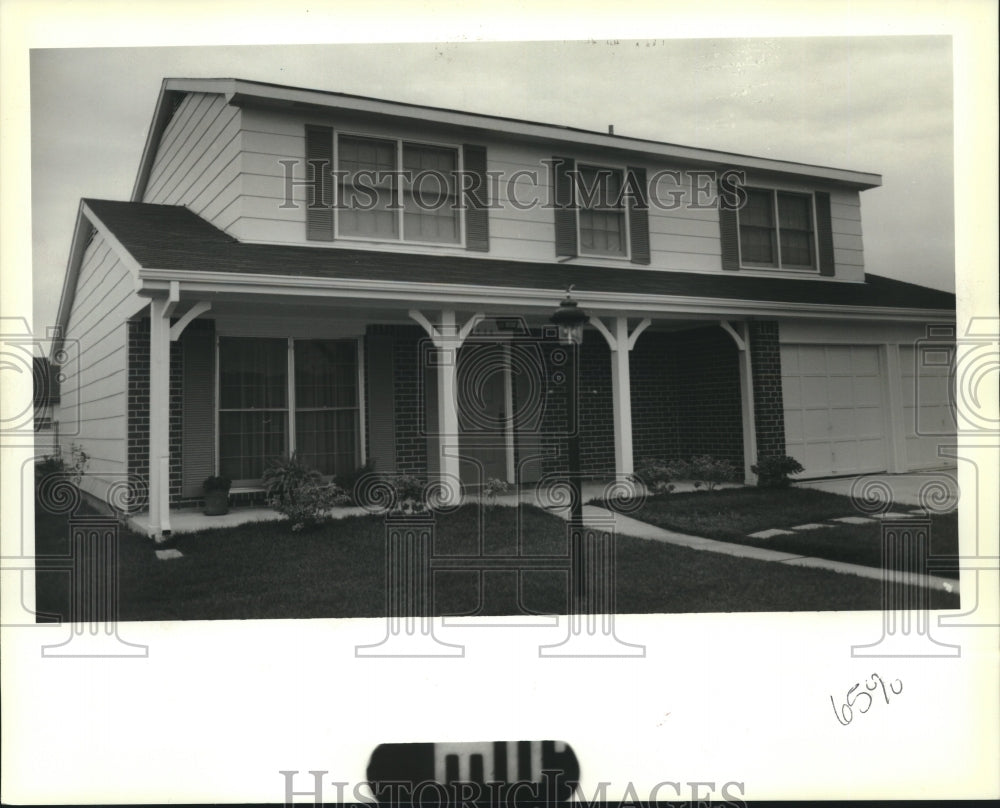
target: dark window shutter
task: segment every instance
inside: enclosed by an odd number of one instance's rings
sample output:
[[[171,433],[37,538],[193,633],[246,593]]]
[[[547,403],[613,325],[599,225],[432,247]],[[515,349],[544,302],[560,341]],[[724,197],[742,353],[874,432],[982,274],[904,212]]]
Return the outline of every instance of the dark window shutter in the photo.
[[[307,189],[306,206],[306,236],[308,240],[334,240],[334,222],[332,174],[333,166],[333,128],[318,126],[306,126],[305,134],[306,146],[306,178],[312,178],[312,189]]]
[[[832,233],[831,208],[830,194],[826,192],[816,192],[815,196],[817,227],[817,240],[819,251],[819,266],[820,274],[824,276],[833,276],[835,272],[835,260]]]
[[[739,233],[737,209],[728,203],[720,182],[718,197],[718,206],[722,267],[725,271],[738,271],[740,263],[739,258]]]
[[[575,168],[575,162],[569,158],[554,157],[553,162],[553,195],[555,230],[555,252],[558,257],[574,257],[578,255],[576,210],[574,200],[573,178],[571,173]]]
[[[183,372],[182,381],[182,497],[200,498],[203,494],[202,487],[205,478],[215,473],[215,343],[214,320],[194,320],[181,335]]]
[[[378,472],[395,472],[396,462],[393,337],[385,334],[368,334],[365,338],[365,353],[367,365],[367,386],[369,450],[369,459]]]
[[[630,191],[629,198],[629,231],[632,263],[648,265],[651,261],[650,250],[648,210],[648,190],[645,168],[629,167],[627,170],[629,175],[627,187]]]
[[[467,250],[489,252],[489,205],[487,179],[486,150],[484,146],[463,145],[463,168],[468,177],[465,187],[469,189],[465,195],[465,233]]]

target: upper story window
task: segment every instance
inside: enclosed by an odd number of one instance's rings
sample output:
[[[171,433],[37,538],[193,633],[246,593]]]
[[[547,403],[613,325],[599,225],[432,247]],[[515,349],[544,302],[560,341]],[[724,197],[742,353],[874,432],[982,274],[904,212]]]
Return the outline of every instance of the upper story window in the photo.
[[[456,175],[459,168],[457,149],[399,141],[342,135],[338,139],[337,163],[338,177],[342,178],[341,203],[336,207],[337,234],[342,237],[351,237],[437,243],[460,243],[460,211],[456,201]]]
[[[576,257],[626,258],[635,264],[650,264],[648,210],[648,193],[645,170],[637,167],[619,168],[576,163],[572,158],[557,157],[552,160],[553,201],[556,255],[561,258]]]
[[[581,254],[605,256],[627,256],[627,244],[626,213],[623,203],[623,174],[621,170],[584,165],[580,165],[577,189],[578,207],[578,222]]]
[[[307,172],[312,188],[306,214],[306,239],[326,242],[341,238],[446,246],[463,246],[468,251],[489,251],[489,197],[486,173],[486,148],[478,145],[449,146],[389,138],[342,133],[335,137],[332,127],[307,125],[305,129]]]
[[[815,269],[817,265],[812,195],[755,188],[746,188],[746,203],[738,210],[740,256],[742,265],[795,269]]]

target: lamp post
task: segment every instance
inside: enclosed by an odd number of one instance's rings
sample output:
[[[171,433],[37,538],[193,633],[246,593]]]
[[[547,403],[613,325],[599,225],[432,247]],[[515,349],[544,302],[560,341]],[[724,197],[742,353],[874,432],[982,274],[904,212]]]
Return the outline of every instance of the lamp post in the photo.
[[[589,320],[589,316],[570,296],[572,285],[549,321],[558,327],[559,341],[570,349],[570,360],[566,378],[567,392],[567,420],[570,430],[568,438],[568,475],[572,499],[571,506],[571,520],[578,528],[582,528],[582,500],[580,458],[580,445],[578,415],[579,410],[577,396],[577,369],[583,337],[583,327]]]

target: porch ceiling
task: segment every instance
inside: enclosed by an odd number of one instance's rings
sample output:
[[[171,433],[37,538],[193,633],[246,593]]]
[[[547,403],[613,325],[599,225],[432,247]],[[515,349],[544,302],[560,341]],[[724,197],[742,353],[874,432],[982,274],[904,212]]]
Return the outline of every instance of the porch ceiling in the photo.
[[[457,255],[434,255],[331,247],[289,246],[240,243],[184,207],[85,199],[85,203],[140,265],[140,277],[154,275],[160,280],[212,277],[225,286],[241,280],[244,293],[268,292],[264,279],[282,278],[301,283],[314,278],[318,284],[334,282],[353,283],[361,293],[364,286],[420,285],[441,290],[480,288],[484,295],[499,290],[531,290],[537,297],[558,299],[571,283],[580,294],[636,299],[663,300],[675,299],[711,300],[744,308],[748,302],[776,305],[821,307],[832,312],[844,308],[955,311],[955,295],[937,290],[869,274],[863,283],[777,277],[752,277],[735,273],[693,273],[589,266],[581,263],[526,262]],[[398,297],[405,302],[406,291]]]

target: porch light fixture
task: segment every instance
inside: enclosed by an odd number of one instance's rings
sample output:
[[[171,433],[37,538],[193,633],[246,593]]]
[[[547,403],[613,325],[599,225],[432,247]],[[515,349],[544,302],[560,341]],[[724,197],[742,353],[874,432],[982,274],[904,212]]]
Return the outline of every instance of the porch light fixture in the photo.
[[[589,321],[589,316],[584,310],[580,309],[577,302],[571,298],[572,285],[567,292],[566,298],[560,302],[559,308],[553,314],[550,321],[559,328],[559,339],[562,344],[579,346],[582,342],[584,325]]]
[[[578,542],[583,523],[580,451],[580,438],[578,426],[578,398],[577,369],[579,362],[579,352],[583,339],[583,327],[589,320],[589,315],[571,298],[572,286],[570,286],[564,299],[550,318],[550,322],[558,327],[559,342],[571,348],[571,355],[566,374],[566,408],[569,431],[567,451],[568,466],[567,473],[571,496],[571,527],[575,541]]]

